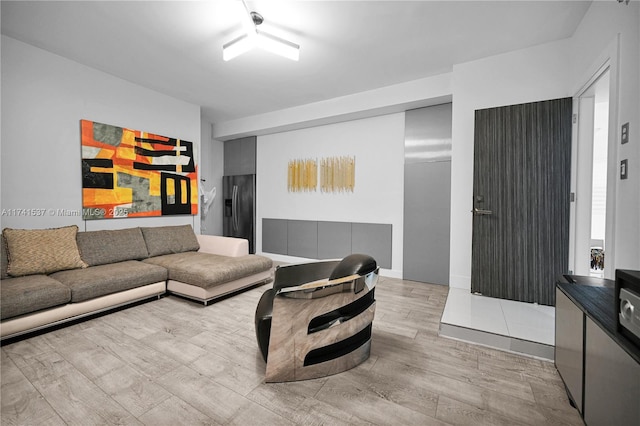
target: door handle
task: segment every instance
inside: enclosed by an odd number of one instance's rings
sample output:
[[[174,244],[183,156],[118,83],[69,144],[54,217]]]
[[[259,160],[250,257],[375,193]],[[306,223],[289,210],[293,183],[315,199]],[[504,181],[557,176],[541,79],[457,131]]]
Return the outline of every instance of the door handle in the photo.
[[[494,213],[490,210],[488,210],[475,208],[471,211],[475,216],[490,215],[491,215]]]
[[[234,184],[232,194],[232,206],[233,214],[232,218],[233,230],[237,232],[238,230],[238,214],[237,210],[238,206],[238,186]]]

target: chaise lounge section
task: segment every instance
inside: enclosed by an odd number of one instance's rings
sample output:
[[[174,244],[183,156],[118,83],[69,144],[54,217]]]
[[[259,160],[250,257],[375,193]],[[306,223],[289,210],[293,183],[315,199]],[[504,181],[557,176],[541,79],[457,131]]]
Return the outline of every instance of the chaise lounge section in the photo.
[[[208,304],[211,300],[270,280],[272,263],[268,258],[248,254],[248,241],[236,238],[196,235],[190,225],[79,232],[76,226],[44,230],[17,230],[5,229],[2,234],[2,265],[0,287],[0,338],[5,339],[147,299],[160,297],[168,291]]]
[[[157,228],[143,228],[143,233],[151,256],[143,261],[145,263],[160,266],[168,270],[167,291],[202,302],[206,305],[212,300],[254,285],[268,282],[271,278],[272,260],[266,257],[248,254],[248,241],[244,239],[214,236],[192,235],[198,239],[190,242],[187,251],[175,246],[175,241],[190,240],[189,229],[182,228],[176,229],[177,235],[173,236]],[[191,250],[197,246],[197,251]]]

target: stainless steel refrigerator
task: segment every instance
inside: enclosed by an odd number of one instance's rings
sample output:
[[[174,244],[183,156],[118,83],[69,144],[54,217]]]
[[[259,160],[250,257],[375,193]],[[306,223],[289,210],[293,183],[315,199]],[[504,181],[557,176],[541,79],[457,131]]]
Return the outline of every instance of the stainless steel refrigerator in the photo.
[[[255,238],[255,175],[249,175],[223,176],[223,193],[224,207],[223,228],[224,236],[238,237],[249,240],[249,253],[255,253],[255,248],[254,244]]]

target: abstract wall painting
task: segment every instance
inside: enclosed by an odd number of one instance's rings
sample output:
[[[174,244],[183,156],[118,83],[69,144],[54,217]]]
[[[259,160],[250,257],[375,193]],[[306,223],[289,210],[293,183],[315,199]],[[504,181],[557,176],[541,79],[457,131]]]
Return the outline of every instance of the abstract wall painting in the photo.
[[[198,185],[194,146],[192,142],[85,120],[81,120],[83,219],[89,220],[94,219],[133,217],[146,217],[176,215],[194,215],[198,213]]]

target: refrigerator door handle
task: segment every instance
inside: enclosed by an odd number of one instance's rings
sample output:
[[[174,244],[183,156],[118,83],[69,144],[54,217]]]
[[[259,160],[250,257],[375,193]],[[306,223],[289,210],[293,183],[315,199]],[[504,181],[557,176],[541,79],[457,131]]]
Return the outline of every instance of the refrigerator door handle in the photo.
[[[238,214],[237,210],[238,204],[238,186],[234,184],[232,192],[232,222],[234,231],[238,231]]]

